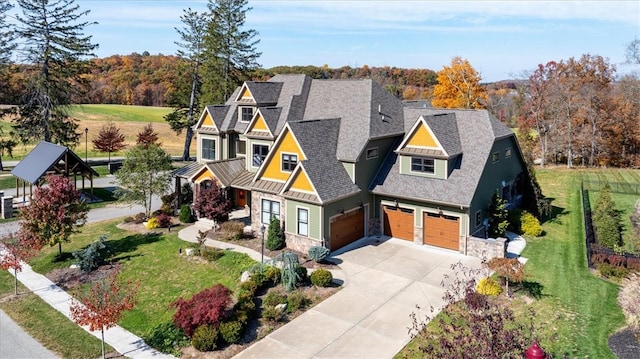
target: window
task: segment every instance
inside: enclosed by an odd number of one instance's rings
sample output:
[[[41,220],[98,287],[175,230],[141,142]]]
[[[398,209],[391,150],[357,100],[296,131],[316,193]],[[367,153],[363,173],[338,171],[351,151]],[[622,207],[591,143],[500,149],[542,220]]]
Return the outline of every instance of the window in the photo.
[[[435,173],[434,159],[427,158],[411,157],[411,170],[415,172],[419,172],[431,174]]]
[[[253,166],[255,167],[259,167],[267,156],[269,148],[267,145],[262,145],[254,144],[253,147]]]
[[[367,160],[377,158],[378,156],[378,148],[376,147],[372,148],[368,148],[366,152],[366,158]]]
[[[297,163],[297,155],[293,154],[284,154],[283,152],[282,157],[282,171],[289,171],[289,172],[293,170]]]
[[[297,211],[297,233],[300,235],[304,236],[308,236],[308,210],[303,208],[298,208]]]
[[[492,162],[498,162],[500,158],[499,154],[501,153],[498,152],[496,152],[492,154]]]
[[[246,155],[246,141],[242,140],[237,140],[236,145],[236,154],[242,155]]]
[[[202,159],[209,160],[214,160],[216,159],[215,154],[215,140],[211,139],[202,139],[202,150],[201,155]]]
[[[252,107],[241,107],[240,110],[240,121],[243,122],[250,122],[253,117],[254,113],[254,108]]]
[[[511,148],[507,148],[505,151],[505,158],[509,158],[511,155]]]
[[[280,204],[279,202],[266,199],[262,199],[261,216],[262,223],[269,226],[272,217],[279,218],[280,214]]]
[[[481,225],[482,219],[482,213],[481,211],[477,211],[475,214],[475,226],[477,227]]]

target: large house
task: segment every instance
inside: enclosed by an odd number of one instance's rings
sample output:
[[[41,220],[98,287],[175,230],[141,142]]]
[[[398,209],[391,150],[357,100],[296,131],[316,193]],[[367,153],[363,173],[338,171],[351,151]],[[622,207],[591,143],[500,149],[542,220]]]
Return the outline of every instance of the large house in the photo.
[[[214,181],[225,190],[236,206],[249,208],[252,229],[257,233],[263,225],[268,226],[272,216],[279,217],[285,230],[287,246],[305,252],[311,246],[320,245],[335,250],[365,236],[385,235],[478,256],[477,243],[484,241],[487,211],[491,196],[496,190],[513,206],[519,200],[526,168],[514,134],[486,111],[434,109],[419,102],[404,103],[394,97],[373,80],[314,80],[304,75],[278,75],[264,82],[248,81],[238,88],[224,105],[206,106],[195,127],[197,138],[197,161],[178,174],[194,184],[196,193]]]

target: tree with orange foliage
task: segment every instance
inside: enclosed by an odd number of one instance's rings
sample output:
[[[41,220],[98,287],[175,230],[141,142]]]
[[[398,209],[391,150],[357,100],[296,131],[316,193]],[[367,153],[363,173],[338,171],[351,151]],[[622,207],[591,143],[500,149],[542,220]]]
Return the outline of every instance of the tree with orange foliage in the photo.
[[[126,148],[125,137],[122,133],[119,128],[114,125],[113,123],[109,122],[101,127],[97,138],[93,139],[92,142],[94,150],[97,150],[101,152],[108,152],[108,161],[110,164],[110,156],[112,152],[116,152],[125,148]]]
[[[480,75],[470,64],[468,60],[457,57],[453,57],[450,67],[444,66],[442,70],[438,72],[437,83],[434,87],[432,105],[438,108],[453,108],[482,109],[486,108],[487,100],[487,95],[485,89],[479,84],[482,79]]]
[[[35,256],[42,247],[38,241],[27,240],[27,237],[23,235],[11,235],[0,239],[0,268],[6,270],[13,269],[14,273],[14,294],[17,295],[18,293],[17,273],[22,270],[22,263],[28,261]]]
[[[144,127],[142,131],[137,134],[137,144],[140,145],[147,149],[150,145],[155,144],[161,147],[161,145],[158,141],[158,134],[153,128],[151,122]]]
[[[115,271],[106,278],[99,281],[93,282],[89,288],[83,292],[76,293],[78,300],[72,300],[70,307],[70,314],[73,321],[80,325],[88,325],[90,331],[101,330],[102,348],[102,358],[105,359],[104,334],[104,330],[115,326],[120,319],[124,311],[128,311],[134,308],[135,304],[135,296],[139,287],[139,281],[134,285],[131,281],[121,282],[117,277],[119,272]]]
[[[492,270],[496,271],[497,275],[505,278],[506,286],[506,292],[507,298],[509,295],[509,281],[517,282],[521,282],[525,279],[524,269],[524,265],[516,258],[492,258],[488,263],[488,267]]]

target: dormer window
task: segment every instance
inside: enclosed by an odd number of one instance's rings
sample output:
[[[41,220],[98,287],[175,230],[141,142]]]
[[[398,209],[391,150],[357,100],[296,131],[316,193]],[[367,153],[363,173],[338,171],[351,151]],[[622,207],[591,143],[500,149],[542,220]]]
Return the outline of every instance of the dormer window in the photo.
[[[240,112],[239,114],[240,118],[240,122],[249,122],[252,120],[254,113],[254,107],[246,106],[242,107],[240,107]]]
[[[282,171],[292,172],[295,167],[297,163],[297,155],[293,154],[284,154],[283,152],[282,157]]]
[[[411,159],[411,169],[413,172],[417,172],[429,174],[434,174],[435,170],[434,159],[431,158],[413,157]]]

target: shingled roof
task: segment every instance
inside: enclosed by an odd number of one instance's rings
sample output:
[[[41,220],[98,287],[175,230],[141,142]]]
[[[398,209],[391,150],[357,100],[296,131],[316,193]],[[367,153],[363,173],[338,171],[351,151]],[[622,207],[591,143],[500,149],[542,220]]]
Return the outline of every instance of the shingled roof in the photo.
[[[513,136],[512,132],[498,121],[492,118],[486,110],[417,109],[411,108],[405,110],[407,124],[412,124],[421,116],[432,116],[428,121],[447,120],[455,120],[458,130],[461,149],[460,164],[450,174],[447,180],[400,174],[398,154],[393,152],[388,154],[379,172],[371,184],[370,189],[374,194],[387,195],[468,207],[471,203],[486,163],[489,159],[492,146],[497,139]],[[454,116],[436,116],[435,115],[448,113]]]
[[[46,141],[42,141],[21,161],[17,164],[11,172],[12,175],[32,184],[38,184],[41,178],[48,173],[53,173],[68,176],[75,174],[80,174],[84,176],[99,176],[99,174],[88,165],[72,151],[66,147],[57,145]]]
[[[277,103],[282,86],[282,82],[264,81],[257,82],[255,81],[246,81],[245,84],[251,93],[256,104],[259,105],[265,104],[272,105]]]

